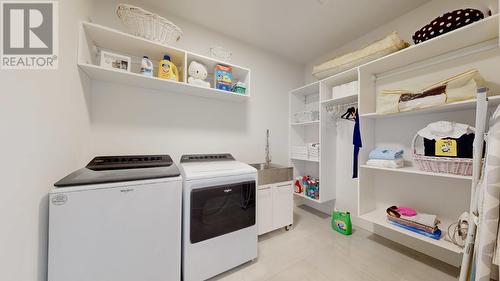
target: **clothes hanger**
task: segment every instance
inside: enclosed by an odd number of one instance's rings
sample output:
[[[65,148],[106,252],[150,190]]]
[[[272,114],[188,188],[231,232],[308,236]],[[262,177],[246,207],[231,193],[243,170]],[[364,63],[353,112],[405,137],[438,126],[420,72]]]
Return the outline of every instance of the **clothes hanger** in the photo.
[[[354,121],[356,120],[355,117],[357,109],[354,107],[349,107],[345,113],[341,115],[341,119],[349,120],[350,121]]]

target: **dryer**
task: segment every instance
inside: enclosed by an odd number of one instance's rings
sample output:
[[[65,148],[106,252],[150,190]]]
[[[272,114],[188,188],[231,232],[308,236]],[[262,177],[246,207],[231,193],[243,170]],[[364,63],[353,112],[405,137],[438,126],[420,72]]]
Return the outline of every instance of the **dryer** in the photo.
[[[237,161],[229,154],[211,154],[207,155],[185,155],[181,157],[180,165],[183,181],[183,281],[196,281],[205,280],[251,260],[257,257],[256,195],[257,177],[256,169],[244,163]]]
[[[49,195],[49,236],[48,259],[48,281],[71,281],[106,280],[134,281],[138,280],[151,281],[166,280],[177,281],[181,279],[181,251],[182,181],[179,170],[168,155],[142,155],[138,156],[114,156],[96,157],[85,167],[69,175],[56,183]]]

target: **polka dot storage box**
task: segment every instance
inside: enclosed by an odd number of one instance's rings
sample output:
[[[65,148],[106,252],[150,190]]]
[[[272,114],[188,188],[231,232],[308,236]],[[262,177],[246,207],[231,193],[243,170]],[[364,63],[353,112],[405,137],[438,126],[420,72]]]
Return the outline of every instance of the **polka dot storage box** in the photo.
[[[480,10],[470,9],[459,9],[445,14],[435,19],[430,23],[419,30],[412,36],[412,38],[415,44],[418,44],[441,35],[457,29],[472,23],[480,20],[484,18],[484,14]]]

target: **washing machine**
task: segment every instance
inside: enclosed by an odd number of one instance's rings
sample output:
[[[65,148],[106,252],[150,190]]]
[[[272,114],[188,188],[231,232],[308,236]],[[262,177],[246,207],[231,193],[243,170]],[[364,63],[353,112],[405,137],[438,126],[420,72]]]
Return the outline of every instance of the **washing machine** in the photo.
[[[210,154],[206,155],[185,155],[181,157],[180,166],[183,179],[183,281],[196,281],[205,280],[256,258],[257,254],[256,198],[257,173],[256,169],[244,163],[237,161],[229,154]]]
[[[48,281],[76,281],[105,280],[136,281],[181,280],[182,182],[179,171],[169,155],[135,155],[133,156],[112,156],[96,157],[85,167],[69,175],[56,183],[49,195],[49,235],[48,258]]]

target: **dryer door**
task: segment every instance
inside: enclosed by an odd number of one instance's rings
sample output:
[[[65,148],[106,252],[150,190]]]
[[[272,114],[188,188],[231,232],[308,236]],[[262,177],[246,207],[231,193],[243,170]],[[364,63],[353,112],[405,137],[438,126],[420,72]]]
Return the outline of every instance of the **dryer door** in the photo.
[[[255,224],[256,210],[256,185],[255,181],[245,181],[245,182],[195,189],[191,191],[190,230],[190,239],[192,244],[251,226]]]

